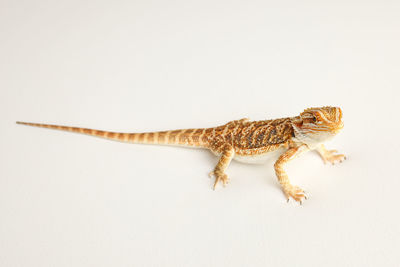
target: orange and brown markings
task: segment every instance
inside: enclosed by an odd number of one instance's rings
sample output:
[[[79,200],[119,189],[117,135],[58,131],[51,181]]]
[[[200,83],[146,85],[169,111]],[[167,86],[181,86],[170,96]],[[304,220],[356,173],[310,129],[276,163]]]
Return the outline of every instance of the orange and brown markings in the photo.
[[[230,144],[235,150],[236,154],[241,155],[254,155],[272,151],[283,145],[287,146],[289,142],[294,135],[294,131],[289,117],[283,119],[269,120],[263,121],[247,122],[235,121],[219,127],[207,129],[206,132],[206,136],[208,137],[211,148],[214,152],[222,153],[225,145]]]
[[[134,133],[130,134],[129,140],[133,142],[145,143],[152,144],[168,144],[175,145],[207,147],[207,140],[201,138],[205,133],[205,129],[181,129],[179,130],[175,130],[155,132],[139,133]]]
[[[287,143],[293,135],[293,129],[290,123],[290,118],[282,119],[250,122],[245,119],[233,121],[221,126],[213,128],[185,129],[155,132],[137,133],[123,133],[103,131],[84,128],[32,123],[21,123],[21,124],[80,133],[126,142],[150,144],[166,144],[208,148],[218,154],[223,153],[226,146],[231,146],[237,155],[254,155],[274,150],[281,145]]]
[[[219,155],[220,159],[212,174],[216,177],[214,188],[219,181],[226,185],[229,180],[225,172],[230,162],[236,156],[250,156],[261,155],[278,149],[282,147],[286,149],[276,162],[274,166],[279,181],[287,198],[291,197],[300,202],[305,198],[304,191],[300,188],[291,184],[284,168],[285,164],[308,149],[309,136],[313,137],[319,134],[322,141],[328,136],[320,132],[328,132],[333,135],[343,128],[342,115],[341,109],[337,107],[324,107],[320,108],[310,108],[305,110],[296,117],[250,122],[246,119],[232,121],[224,125],[213,128],[188,129],[140,133],[124,133],[112,132],[75,127],[23,122],[16,123],[27,125],[79,133],[125,142],[147,144],[162,144],[177,145],[206,148]],[[345,156],[341,154],[335,154],[336,150],[328,150],[320,145],[318,151],[325,162],[333,163],[344,160]],[[297,133],[295,137],[295,128]]]

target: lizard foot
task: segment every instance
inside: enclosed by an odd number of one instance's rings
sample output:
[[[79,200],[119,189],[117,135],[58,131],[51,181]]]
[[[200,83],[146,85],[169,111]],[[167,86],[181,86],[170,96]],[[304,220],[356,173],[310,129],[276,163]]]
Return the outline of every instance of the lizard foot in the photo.
[[[209,174],[210,177],[214,176],[215,177],[215,181],[213,187],[214,191],[215,190],[218,183],[219,182],[220,182],[225,186],[229,183],[229,179],[227,175],[225,173],[221,173],[213,171]]]
[[[301,187],[290,185],[287,186],[282,189],[286,197],[287,201],[289,201],[289,198],[292,197],[293,199],[301,204],[304,199],[307,199],[307,196],[305,195],[305,191],[300,188]]]
[[[347,157],[343,154],[334,154],[337,153],[337,150],[328,150],[324,153],[323,158],[324,163],[331,163],[333,166],[336,163],[344,161],[346,158]]]

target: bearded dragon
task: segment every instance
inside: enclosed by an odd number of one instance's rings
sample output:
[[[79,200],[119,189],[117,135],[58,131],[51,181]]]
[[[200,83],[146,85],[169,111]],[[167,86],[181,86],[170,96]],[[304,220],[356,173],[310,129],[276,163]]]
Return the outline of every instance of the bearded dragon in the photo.
[[[291,197],[301,203],[306,197],[305,193],[300,187],[292,185],[284,169],[284,165],[291,160],[303,153],[310,150],[316,150],[322,158],[325,163],[331,163],[342,162],[346,157],[342,154],[336,154],[337,150],[327,150],[322,144],[333,137],[343,128],[342,113],[340,107],[328,107],[310,108],[306,109],[297,116],[270,120],[252,121],[246,119],[235,120],[221,126],[209,128],[186,129],[154,132],[136,133],[121,133],[75,127],[23,122],[16,122],[20,124],[66,131],[90,135],[123,142],[141,144],[173,145],[203,148],[211,150],[215,155],[219,156],[219,161],[210,175],[215,177],[213,188],[220,182],[225,186],[230,180],[225,172],[232,159],[247,162],[261,161],[271,157],[278,157],[274,165],[276,175],[287,200]]]

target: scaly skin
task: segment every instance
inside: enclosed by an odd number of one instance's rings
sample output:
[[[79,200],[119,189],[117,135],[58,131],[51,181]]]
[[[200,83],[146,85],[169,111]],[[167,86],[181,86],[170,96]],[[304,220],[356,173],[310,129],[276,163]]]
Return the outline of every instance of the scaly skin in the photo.
[[[325,162],[336,163],[344,160],[345,156],[341,154],[335,154],[336,150],[327,150],[322,143],[337,134],[343,128],[341,108],[335,107],[322,107],[305,109],[299,116],[272,120],[256,121],[251,121],[244,119],[232,121],[224,125],[212,128],[203,128],[141,133],[119,133],[75,127],[22,122],[16,123],[26,125],[85,134],[128,143],[177,145],[209,149],[215,154],[220,156],[220,160],[210,175],[215,176],[214,190],[219,181],[225,186],[229,181],[228,177],[225,172],[232,159],[236,157],[252,158],[278,151],[283,151],[274,166],[278,180],[287,199],[292,198],[301,203],[306,197],[302,189],[291,184],[283,166],[288,162],[303,153],[310,150],[316,150]]]

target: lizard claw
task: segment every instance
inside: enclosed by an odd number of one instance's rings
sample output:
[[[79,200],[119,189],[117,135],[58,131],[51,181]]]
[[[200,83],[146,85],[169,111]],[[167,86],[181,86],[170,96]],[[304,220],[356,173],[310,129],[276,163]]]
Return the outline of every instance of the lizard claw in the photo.
[[[215,190],[218,183],[219,182],[221,182],[222,183],[224,187],[229,183],[229,179],[227,175],[224,173],[216,173],[215,171],[211,171],[209,175],[210,177],[215,176],[215,181],[213,186],[213,190]]]
[[[324,153],[323,157],[324,163],[330,163],[333,165],[335,165],[335,163],[339,163],[344,161],[346,158],[347,157],[343,154],[334,154],[338,151],[336,150],[328,150]]]
[[[289,202],[289,198],[291,197],[296,201],[300,203],[301,206],[303,199],[306,200],[307,198],[306,194],[305,196],[305,191],[303,191],[300,187],[291,185],[289,185],[284,188],[283,189],[285,195],[287,199],[287,202]]]

